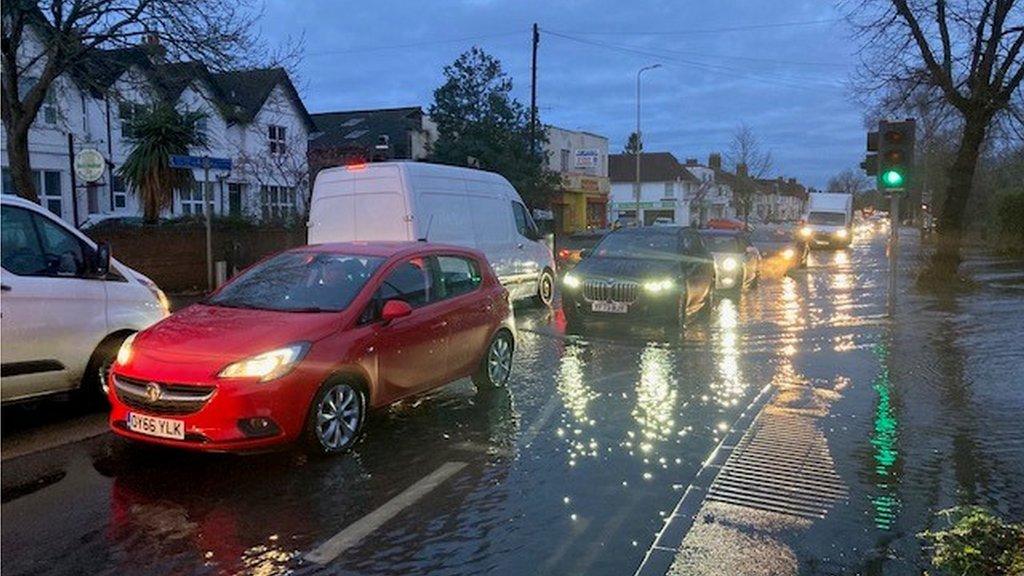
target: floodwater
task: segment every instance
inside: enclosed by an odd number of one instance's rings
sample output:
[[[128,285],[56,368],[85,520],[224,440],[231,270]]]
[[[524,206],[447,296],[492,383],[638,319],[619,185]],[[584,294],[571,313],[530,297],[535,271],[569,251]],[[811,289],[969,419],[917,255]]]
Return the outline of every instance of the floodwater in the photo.
[[[1022,312],[1021,277],[997,262],[980,265],[997,275],[971,296],[943,304],[906,295],[897,323],[886,318],[884,247],[879,237],[860,237],[849,251],[812,253],[809,268],[766,281],[740,298],[721,299],[707,319],[691,322],[683,336],[656,330],[592,329],[566,336],[559,312],[519,310],[520,339],[513,378],[506,392],[480,394],[465,380],[375,415],[363,440],[349,456],[323,461],[288,451],[250,456],[198,455],[134,445],[109,434],[3,462],[2,548],[5,574],[590,574],[633,573],[677,501],[732,425],[765,385],[817,382],[841,389],[829,441],[857,456],[835,464],[855,495],[835,515],[837,528],[824,531],[830,539],[844,530],[857,533],[830,561],[850,566],[861,553],[886,558],[895,548],[907,557],[913,534],[935,506],[952,499],[979,499],[1020,515],[1024,434],[1009,424],[1024,411],[1019,337],[1009,346],[992,328],[1020,336]],[[407,503],[375,529],[350,542],[323,565],[304,558],[340,531],[378,516],[392,498]],[[465,465],[415,501],[405,502],[402,492],[452,463]],[[908,391],[901,383],[921,370],[932,371],[927,383]],[[830,545],[809,543],[808,555]]]

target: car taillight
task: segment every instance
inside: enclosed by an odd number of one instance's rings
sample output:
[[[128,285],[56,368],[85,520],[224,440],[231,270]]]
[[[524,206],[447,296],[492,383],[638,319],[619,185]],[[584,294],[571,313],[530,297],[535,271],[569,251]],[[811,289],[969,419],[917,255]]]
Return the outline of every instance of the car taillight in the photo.
[[[567,249],[560,249],[557,254],[559,259],[564,260],[566,260],[570,258],[571,252]]]

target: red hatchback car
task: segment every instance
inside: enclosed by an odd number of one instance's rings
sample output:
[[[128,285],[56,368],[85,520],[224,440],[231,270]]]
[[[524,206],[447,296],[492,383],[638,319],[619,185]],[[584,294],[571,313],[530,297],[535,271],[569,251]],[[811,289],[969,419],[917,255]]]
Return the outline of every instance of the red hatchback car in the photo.
[[[411,242],[310,245],[283,252],[252,266],[201,303],[189,307],[128,339],[120,350],[110,376],[110,425],[115,433],[139,441],[200,450],[244,452],[298,440],[317,453],[343,452],[357,440],[370,410],[470,375],[479,388],[504,387],[511,374],[515,329],[509,297],[481,252],[458,247]]]

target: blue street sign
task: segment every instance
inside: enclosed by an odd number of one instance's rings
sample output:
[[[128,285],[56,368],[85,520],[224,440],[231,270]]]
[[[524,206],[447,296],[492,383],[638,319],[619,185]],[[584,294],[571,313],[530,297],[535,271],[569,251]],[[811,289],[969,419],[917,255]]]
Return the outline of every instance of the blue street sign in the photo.
[[[170,155],[169,160],[170,167],[175,168],[207,169],[228,171],[232,169],[232,160],[229,158],[221,158],[201,156],[183,155]]]

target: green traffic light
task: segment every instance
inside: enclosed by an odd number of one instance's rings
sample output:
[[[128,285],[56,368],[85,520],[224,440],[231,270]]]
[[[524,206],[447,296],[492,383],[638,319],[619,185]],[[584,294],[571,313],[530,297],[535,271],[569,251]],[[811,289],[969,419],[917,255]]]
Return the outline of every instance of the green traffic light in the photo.
[[[904,179],[903,175],[899,172],[895,170],[888,170],[883,173],[881,178],[884,185],[888,187],[897,187],[902,186]]]

